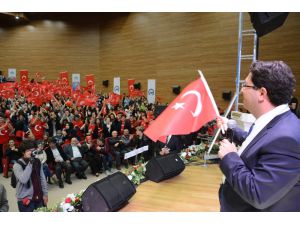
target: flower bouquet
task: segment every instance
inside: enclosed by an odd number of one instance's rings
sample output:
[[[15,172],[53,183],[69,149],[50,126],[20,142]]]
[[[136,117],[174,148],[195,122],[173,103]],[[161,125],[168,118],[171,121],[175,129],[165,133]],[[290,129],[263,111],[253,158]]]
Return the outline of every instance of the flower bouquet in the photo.
[[[76,194],[72,193],[73,194],[68,194],[64,200],[60,203],[58,203],[53,207],[52,208],[46,207],[42,207],[35,210],[35,212],[80,212],[82,207],[82,200],[81,198],[84,191],[85,190],[83,190]]]
[[[198,161],[199,159],[205,151],[206,149],[206,145],[202,143],[198,145],[192,145],[187,148],[182,150],[180,154],[180,158],[184,161],[185,164],[192,162]]]
[[[146,163],[141,163],[141,162],[136,165],[130,166],[129,168],[122,171],[128,178],[130,180],[136,185],[138,185],[142,182],[141,181],[145,179],[146,165]]]

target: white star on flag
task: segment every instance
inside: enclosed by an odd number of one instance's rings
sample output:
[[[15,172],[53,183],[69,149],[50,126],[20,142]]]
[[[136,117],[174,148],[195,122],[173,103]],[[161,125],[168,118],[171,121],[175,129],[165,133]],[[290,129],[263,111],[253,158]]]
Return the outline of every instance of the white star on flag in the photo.
[[[180,108],[184,109],[183,105],[186,103],[177,103],[171,108],[175,108],[173,109],[178,110]]]

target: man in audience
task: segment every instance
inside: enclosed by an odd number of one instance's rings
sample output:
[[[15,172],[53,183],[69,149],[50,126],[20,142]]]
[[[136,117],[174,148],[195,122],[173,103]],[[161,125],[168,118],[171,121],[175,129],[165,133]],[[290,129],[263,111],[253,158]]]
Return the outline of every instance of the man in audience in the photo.
[[[121,169],[120,165],[121,167],[121,145],[122,141],[121,140],[119,136],[118,138],[118,133],[116,130],[112,131],[112,137],[109,138],[110,155],[111,153],[115,158],[116,162],[116,166],[117,170],[119,170]]]
[[[70,179],[72,168],[70,162],[70,161],[67,156],[62,149],[60,145],[57,145],[55,139],[51,138],[49,138],[49,148],[46,149],[47,157],[47,161],[48,165],[54,167],[55,169],[55,173],[59,183],[58,183],[60,188],[64,188],[64,184],[62,178],[62,172],[65,171],[65,179],[66,183],[71,184],[72,184],[71,177]]]
[[[81,145],[77,139],[78,138],[72,138],[71,140],[71,144],[66,146],[64,149],[65,154],[66,153],[68,160],[70,160],[72,166],[76,172],[76,177],[79,179],[87,179],[86,174],[85,176],[85,171],[88,167],[88,163],[83,159],[85,152],[82,151]]]

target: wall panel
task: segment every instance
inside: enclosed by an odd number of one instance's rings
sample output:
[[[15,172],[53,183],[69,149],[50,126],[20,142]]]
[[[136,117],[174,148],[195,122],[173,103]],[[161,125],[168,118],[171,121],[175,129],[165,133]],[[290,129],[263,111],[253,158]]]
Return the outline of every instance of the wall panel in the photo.
[[[222,90],[235,90],[235,81],[237,54],[238,22],[238,13],[120,13],[102,13],[101,18],[97,21],[90,24],[84,23],[42,20],[33,22],[29,25],[0,29],[0,54],[1,58],[0,67],[3,72],[7,74],[7,68],[27,69],[32,73],[39,71],[46,75],[47,79],[54,80],[60,71],[66,70],[70,72],[85,74],[92,73],[96,75],[97,90],[111,91],[114,76],[119,75],[121,79],[121,92],[127,92],[127,79],[133,78],[142,83],[142,89],[147,90],[147,79],[157,79],[157,95],[163,98],[163,102],[170,102],[175,96],[172,92],[172,85],[179,85],[183,87],[198,77],[197,70],[201,69],[205,75],[218,104],[224,109],[228,103],[222,100]],[[296,76],[299,77],[300,67],[298,62],[300,54],[300,44],[296,41],[300,39],[300,13],[291,13],[282,27],[261,38],[260,45],[259,58],[265,60],[281,59],[287,62],[292,68]],[[242,68],[242,74],[247,74],[249,62],[244,62]],[[245,50],[250,50],[252,46],[252,40],[248,40],[245,44]],[[102,81],[107,79],[111,82],[108,88],[102,87]],[[251,27],[247,13],[246,16],[245,26]],[[298,83],[296,96],[300,97],[300,87]],[[85,84],[83,76],[81,80]]]

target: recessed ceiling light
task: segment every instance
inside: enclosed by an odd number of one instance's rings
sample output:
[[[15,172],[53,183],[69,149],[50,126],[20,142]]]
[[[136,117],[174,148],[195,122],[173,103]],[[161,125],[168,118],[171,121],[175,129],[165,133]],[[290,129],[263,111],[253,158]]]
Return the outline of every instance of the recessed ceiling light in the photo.
[[[18,20],[19,20],[19,16],[15,16],[15,19]]]

